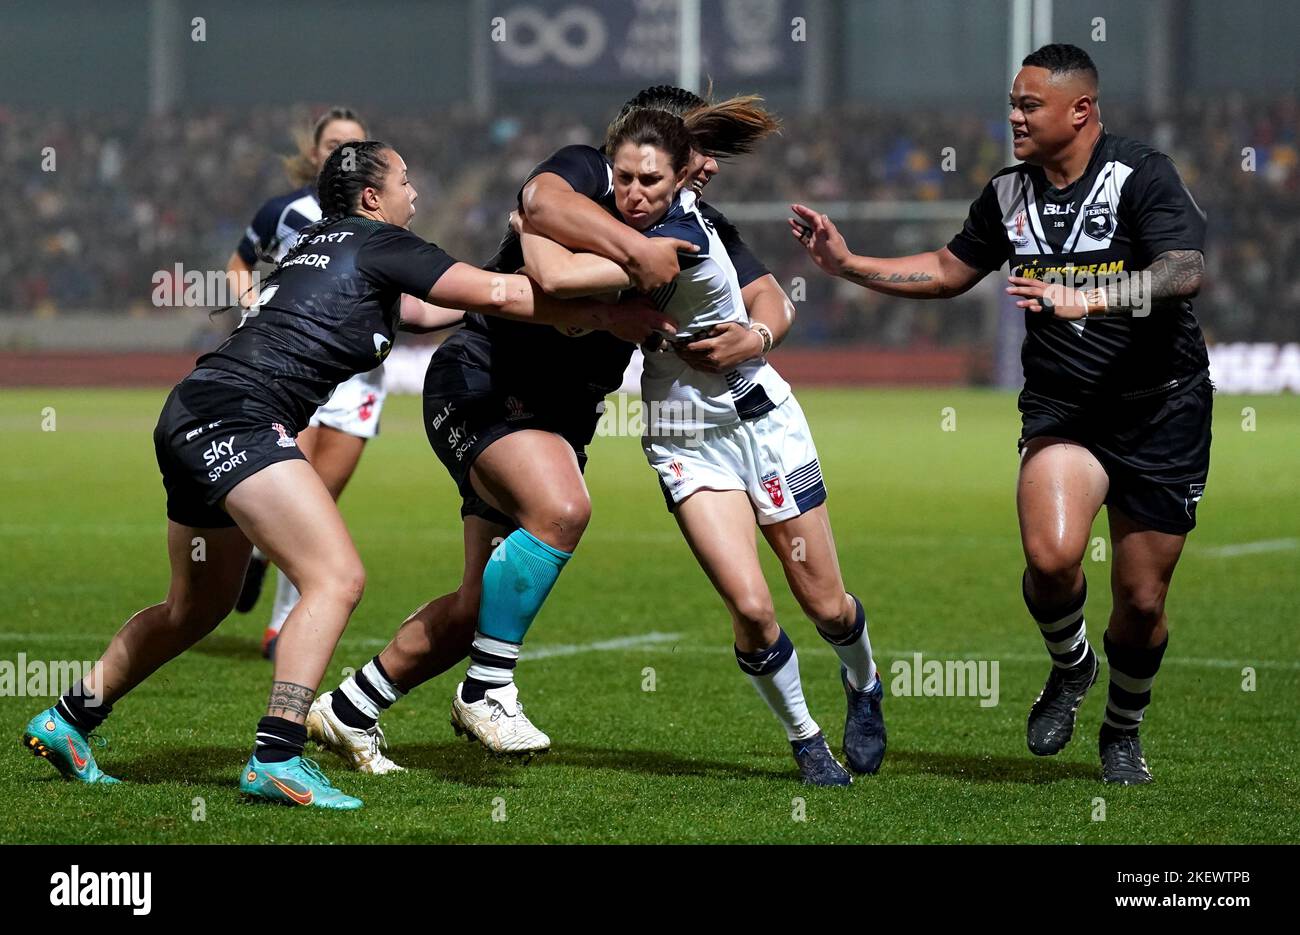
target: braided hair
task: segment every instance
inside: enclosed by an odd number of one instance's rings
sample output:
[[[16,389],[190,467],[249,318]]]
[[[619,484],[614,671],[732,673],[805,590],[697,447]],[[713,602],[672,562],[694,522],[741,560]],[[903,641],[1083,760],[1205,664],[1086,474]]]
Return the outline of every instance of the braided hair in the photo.
[[[300,231],[298,239],[293,247],[288,251],[268,278],[274,277],[287,262],[303,253],[314,236],[356,212],[362,191],[367,187],[381,189],[390,165],[383,153],[392,148],[387,143],[375,140],[345,142],[333,151],[324,163],[317,181],[317,198],[321,206],[322,218]]]
[[[333,151],[324,163],[317,181],[317,196],[322,212],[322,218],[299,231],[293,247],[280,259],[275,268],[261,283],[262,289],[275,278],[288,261],[302,254],[316,235],[356,212],[361,193],[367,187],[381,189],[389,167],[384,151],[392,149],[387,143],[376,140],[347,141]],[[235,308],[235,304],[229,304],[211,311],[210,318]],[[239,297],[253,289],[255,284],[250,284]]]
[[[683,88],[665,85],[657,85],[643,89],[625,103],[615,119],[623,118],[629,111],[638,108],[649,108],[661,110],[681,116],[693,109],[708,104],[707,99]]]

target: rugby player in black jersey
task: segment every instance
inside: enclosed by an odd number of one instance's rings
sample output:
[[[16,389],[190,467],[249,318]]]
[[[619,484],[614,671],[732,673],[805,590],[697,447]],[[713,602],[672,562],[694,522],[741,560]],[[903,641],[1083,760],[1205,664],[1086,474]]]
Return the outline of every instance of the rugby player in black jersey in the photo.
[[[962,293],[1009,261],[1008,291],[1026,311],[1027,336],[1022,349],[1025,383],[1018,402],[1023,421],[1017,503],[1026,564],[1021,591],[1050,653],[1052,670],[1028,717],[1026,742],[1035,755],[1054,755],[1071,739],[1079,705],[1098,675],[1099,662],[1085,635],[1083,558],[1095,515],[1106,505],[1112,541],[1112,612],[1103,642],[1110,670],[1108,702],[1098,742],[1104,782],[1135,785],[1153,780],[1137,735],[1168,640],[1165,597],[1208,476],[1212,396],[1205,345],[1190,303],[1202,284],[1205,218],[1168,157],[1143,143],[1107,133],[1100,122],[1097,71],[1086,51],[1055,43],[1026,56],[1010,92],[1010,122],[1018,164],[998,172],[973,204],[962,231],[939,251],[892,259],[855,256],[828,217],[796,204],[790,226],[821,270],[886,294],[914,298],[944,298]]]
[[[245,308],[257,300],[256,290],[252,288],[252,273],[260,259],[275,265],[295,243],[300,231],[322,217],[316,194],[316,181],[325,158],[344,141],[364,139],[367,133],[359,115],[350,108],[333,106],[318,118],[309,134],[299,141],[299,153],[283,162],[295,189],[263,203],[227,263],[227,273]],[[355,471],[368,440],[377,436],[385,400],[383,364],[355,376],[334,389],[328,401],[314,413],[307,429],[296,437],[297,445],[319,474],[336,502]],[[270,619],[262,637],[262,655],[272,659],[280,631],[299,595],[283,572],[279,572]],[[255,547],[235,609],[244,614],[257,604],[268,561]],[[464,312],[446,309],[444,325],[461,322]]]
[[[403,303],[404,295],[441,305],[570,327],[613,328],[632,341],[672,325],[645,307],[560,302],[543,295],[527,277],[490,272],[460,263],[407,230],[417,196],[400,155],[379,141],[348,141],[327,158],[317,185],[323,219],[305,229],[226,342],[198,359],[195,370],[171,391],[153,436],[166,495],[171,582],[165,601],[139,611],[121,628],[87,678],[27,724],[22,744],[70,779],[94,783],[117,782],[99,769],[87,739],[124,695],[164,664],[208,634],[230,611],[241,588],[252,542],[285,571],[302,595],[281,633],[267,713],[257,725],[254,751],[239,780],[242,793],[289,804],[351,809],[363,803],[338,791],[302,753],[307,731],[303,726],[319,680],[364,586],[364,570],[331,494],[296,446],[295,438],[337,384],[384,361],[404,310],[410,309],[419,327],[422,303]]]
[[[470,655],[473,666],[453,701],[453,724],[496,753],[532,754],[549,748],[549,738],[522,713],[512,676],[521,638],[585,530],[592,509],[581,471],[607,395],[618,388],[634,347],[600,333],[572,335],[547,326],[517,326],[471,314],[464,329],[441,347],[431,362],[425,384],[425,425],[430,441],[463,493],[465,568],[458,590],[426,603],[407,619],[388,646],[335,689],[318,697],[307,723],[311,737],[363,772],[384,773],[399,768],[382,753],[378,716],[402,695]],[[615,218],[609,160],[593,147],[568,145],[534,168],[520,192],[519,205],[534,228],[551,239],[619,261],[641,288],[658,288],[678,275],[677,250],[694,247],[670,238],[649,239]],[[677,351],[691,366],[717,372],[763,354],[787,334],[794,309],[777,282],[744,244],[734,226],[712,207],[701,205],[702,214],[714,224],[736,269],[752,327],[731,323]],[[638,93],[619,113],[650,105],[679,115],[707,102],[679,88],[653,87]],[[524,266],[519,236],[510,229],[488,268],[514,272]],[[717,160],[695,152],[688,177],[699,192],[718,171]],[[513,629],[472,642],[484,621],[504,621]],[[527,605],[514,605],[516,595],[526,595]]]

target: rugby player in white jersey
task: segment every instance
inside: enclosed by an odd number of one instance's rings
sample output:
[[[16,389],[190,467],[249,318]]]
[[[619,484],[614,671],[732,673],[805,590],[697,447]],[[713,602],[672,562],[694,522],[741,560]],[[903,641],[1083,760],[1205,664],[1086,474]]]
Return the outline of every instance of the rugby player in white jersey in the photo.
[[[793,595],[838,656],[848,704],[843,751],[854,773],[876,773],[884,757],[886,737],[881,708],[883,688],[874,665],[862,602],[845,590],[825,504],[826,492],[811,431],[789,386],[762,356],[720,374],[694,369],[674,353],[648,353],[641,387],[648,416],[643,448],[684,536],[732,615],[737,663],[784,727],[805,783],[847,786],[853,777],[836,760],[804,699],[794,646],[778,622],[753,539],[755,521],[782,564]],[[744,153],[777,125],[753,98],[735,98],[678,116],[648,107],[627,112],[611,127],[604,151],[612,158],[615,202],[623,221],[650,237],[670,237],[696,245],[699,252],[679,255],[680,275],[652,294],[659,309],[677,326],[676,341],[687,342],[725,322],[748,322],[736,272],[716,231],[698,210],[695,192],[686,187],[692,150],[717,156]],[[596,254],[578,253],[536,234],[521,220],[526,271],[555,296],[575,296],[628,288],[632,280],[623,266]]]

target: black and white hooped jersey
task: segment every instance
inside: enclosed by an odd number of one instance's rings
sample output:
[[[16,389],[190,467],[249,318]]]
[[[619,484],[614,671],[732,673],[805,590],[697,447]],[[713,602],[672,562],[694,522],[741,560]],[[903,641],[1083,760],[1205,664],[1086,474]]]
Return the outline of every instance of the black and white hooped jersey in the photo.
[[[298,432],[341,381],[380,365],[391,348],[400,318],[400,299],[405,293],[425,300],[433,286],[456,261],[437,246],[398,226],[352,215],[314,235],[299,254],[281,265],[265,283],[254,306],[246,310],[239,326],[218,348],[198,359],[193,379],[213,379],[245,389],[251,403],[264,408]]]
[[[577,396],[602,398],[619,387],[635,347],[604,331],[594,331],[572,338],[551,326],[526,323],[472,313],[466,316],[466,330],[487,334],[491,338],[493,382],[505,391],[524,386],[534,395],[542,388],[559,397]],[[575,191],[595,201],[616,217],[611,166],[600,150],[582,144],[562,147],[532,170],[524,184],[541,174],[552,173],[564,179]],[[732,261],[742,288],[769,273],[745,244],[736,228],[717,209],[701,204],[700,211],[715,227]],[[495,256],[483,266],[491,271],[515,273],[524,265],[519,237],[508,228]]]
[[[237,254],[252,267],[262,257],[277,263],[296,243],[298,232],[323,217],[313,184],[295,191],[270,199],[259,209],[237,247]]]
[[[1100,285],[1148,268],[1161,253],[1174,250],[1203,250],[1206,219],[1167,156],[1140,142],[1102,132],[1082,177],[1063,189],[1052,188],[1041,168],[1023,163],[999,171],[972,205],[963,230],[948,243],[949,250],[970,267],[991,272],[1009,261],[1011,274],[1030,278],[1061,277],[1067,284],[1077,276],[1080,287]],[[1069,323],[1042,313],[1025,313],[1027,334],[1021,351],[1027,389],[1054,398],[1130,397],[1170,390],[1202,378],[1208,371],[1208,359],[1202,334],[1189,302],[1183,301],[1175,308],[1162,308],[1145,317],[1094,318]]]
[[[724,375],[695,370],[669,350],[646,354],[642,382],[642,399],[647,409],[646,432],[652,435],[730,425],[761,416],[783,403],[790,394],[789,385],[764,358],[750,359]],[[680,256],[680,271],[676,279],[650,294],[658,309],[677,325],[676,341],[688,341],[727,321],[749,324],[736,271],[716,229],[699,211],[694,191],[680,191],[663,219],[646,231],[646,236],[677,238],[699,246],[698,254]]]

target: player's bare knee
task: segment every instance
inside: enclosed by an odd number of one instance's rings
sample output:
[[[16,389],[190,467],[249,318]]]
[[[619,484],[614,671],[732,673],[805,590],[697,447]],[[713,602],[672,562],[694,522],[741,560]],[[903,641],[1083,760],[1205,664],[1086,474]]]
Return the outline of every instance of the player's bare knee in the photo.
[[[1164,586],[1158,583],[1153,585],[1137,584],[1121,585],[1115,589],[1115,609],[1128,620],[1149,628],[1156,627],[1164,615],[1166,591]]]
[[[752,635],[764,634],[776,625],[774,608],[769,596],[755,593],[749,593],[733,599],[733,617],[736,627]]]
[[[1027,566],[1034,585],[1045,588],[1056,589],[1069,589],[1075,584],[1080,573],[1082,562],[1082,554],[1058,541],[1043,542],[1031,540],[1026,543]]]
[[[591,515],[590,501],[585,497],[559,498],[525,518],[523,526],[533,535],[554,548],[568,552],[574,551],[586,529]]]
[[[846,633],[853,626],[855,614],[854,605],[844,592],[819,594],[800,597],[799,602],[803,611],[819,630],[832,636]]]
[[[314,583],[302,588],[303,597],[318,595],[344,608],[350,613],[360,602],[365,590],[366,578],[363,566],[359,562],[354,565],[348,565]]]

